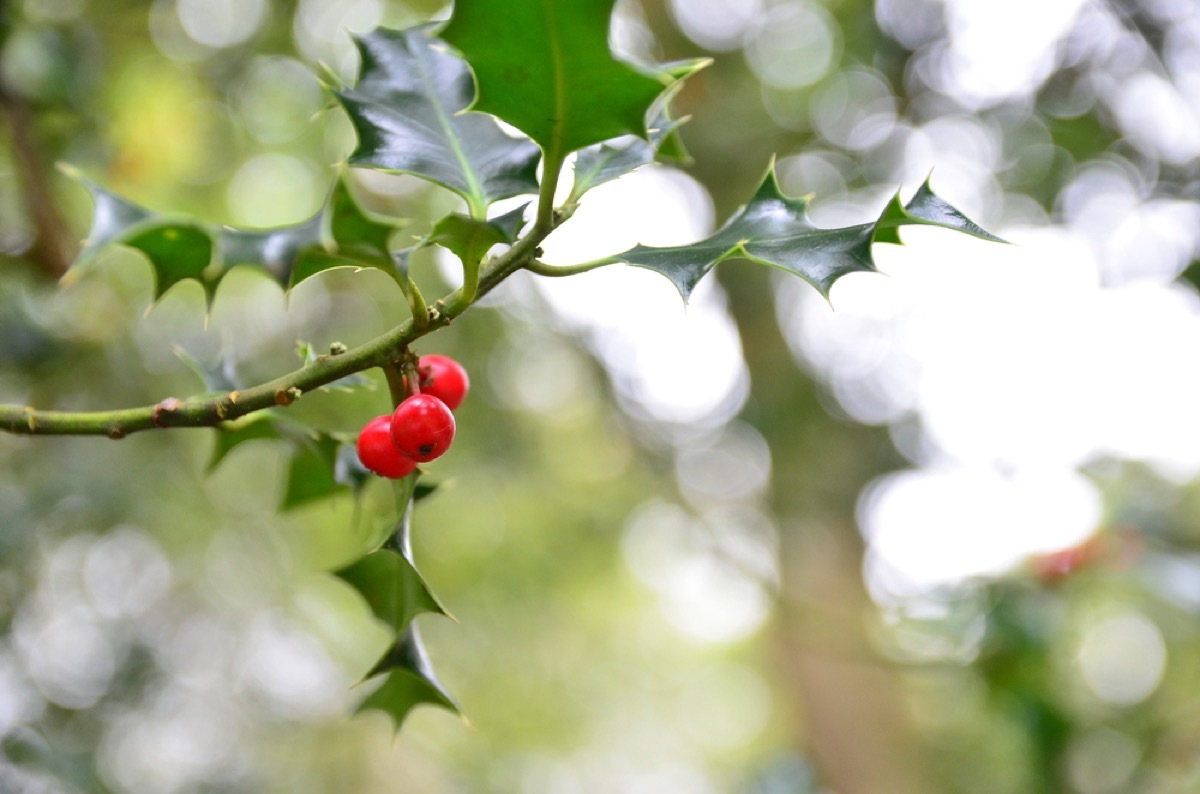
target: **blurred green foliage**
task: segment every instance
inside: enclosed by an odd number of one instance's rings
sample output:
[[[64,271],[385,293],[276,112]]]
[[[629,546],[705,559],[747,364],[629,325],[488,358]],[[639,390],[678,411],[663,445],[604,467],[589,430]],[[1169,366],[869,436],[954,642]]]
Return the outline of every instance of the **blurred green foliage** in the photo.
[[[1103,463],[1088,474],[1104,487],[1107,529],[1078,564],[1039,560],[1005,579],[969,582],[904,603],[873,603],[865,593],[854,508],[865,483],[906,463],[883,428],[857,426],[797,363],[770,308],[776,283],[763,271],[731,263],[720,279],[751,381],[745,404],[710,427],[659,427],[631,402],[590,339],[521,278],[421,348],[455,356],[475,378],[454,451],[430,470],[439,488],[416,508],[414,554],[454,621],[431,614],[417,619],[440,675],[471,723],[438,709],[417,709],[397,741],[380,714],[345,717],[363,695],[353,686],[389,641],[348,586],[330,576],[394,522],[397,498],[386,484],[282,513],[286,459],[282,442],[262,438],[238,447],[209,474],[212,433],[181,431],[108,440],[0,438],[0,789],[19,792],[808,792],[1184,792],[1196,789],[1197,489],[1135,464]],[[301,222],[318,209],[355,142],[352,126],[319,85],[319,63],[349,83],[357,67],[347,30],[414,24],[444,13],[441,2],[255,2],[16,0],[1,6],[4,125],[0,144],[0,401],[76,409],[148,404],[201,389],[189,364],[250,383],[296,367],[298,339],[319,351],[372,338],[407,312],[403,296],[381,272],[326,271],[284,297],[280,287],[236,268],[222,280],[209,316],[198,284],[176,286],[155,306],[152,270],[135,252],[113,249],[67,284],[54,283],[91,213],[88,192],[52,168],[67,161],[110,190],[157,211],[252,226]],[[913,166],[894,137],[869,138],[871,113],[914,130],[943,122],[990,136],[998,148],[968,213],[985,225],[1056,216],[1066,183],[1090,163],[1119,161],[1140,176],[1147,195],[1191,199],[1193,165],[1138,148],[1093,91],[1109,62],[1086,46],[1010,96],[981,100],[954,92],[953,67],[938,60],[954,33],[938,3],[714,3],[622,2],[619,44],[656,60],[716,56],[679,97],[693,174],[724,219],[750,195],[773,153],[788,195],[817,191],[817,208],[866,207],[891,194]],[[419,235],[458,204],[445,192],[404,177],[359,177],[364,203]],[[386,406],[387,386],[373,374],[366,388],[310,395],[288,411],[331,432],[351,433]],[[1163,58],[1169,17],[1114,3],[1109,16],[1148,59]],[[770,601],[748,630],[710,633],[728,596]],[[687,464],[736,442],[755,450],[732,472],[686,476]],[[766,460],[768,484],[740,495],[718,488]],[[782,44],[762,31],[802,24],[821,35]],[[432,285],[445,279],[432,256],[418,255],[413,272]],[[947,158],[974,139],[964,134],[934,152]],[[702,18],[725,20],[728,29],[697,30]]]

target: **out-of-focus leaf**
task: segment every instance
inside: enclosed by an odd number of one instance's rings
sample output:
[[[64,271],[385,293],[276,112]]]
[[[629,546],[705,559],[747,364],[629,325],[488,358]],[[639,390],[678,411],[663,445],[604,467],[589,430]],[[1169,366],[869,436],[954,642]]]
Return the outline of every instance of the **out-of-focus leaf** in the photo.
[[[217,234],[218,256],[213,260],[210,280],[215,291],[216,282],[236,265],[247,265],[260,267],[282,286],[289,288],[299,282],[294,276],[297,262],[303,255],[332,254],[333,248],[325,243],[326,211],[323,211],[298,224],[268,229],[236,229],[222,226]],[[308,276],[320,271],[310,266]]]
[[[244,385],[238,377],[235,371],[232,358],[226,355],[221,355],[216,362],[209,364],[199,361],[180,345],[172,345],[171,350],[201,381],[205,387],[207,393],[215,393],[232,391],[240,388]]]
[[[207,468],[210,472],[226,458],[229,453],[246,442],[262,439],[285,442],[291,450],[281,510],[288,510],[346,490],[357,494],[372,477],[359,461],[353,443],[348,439],[319,430],[275,411],[263,411],[244,418],[217,426],[214,430],[215,442]]]
[[[152,265],[155,283],[154,300],[159,300],[167,290],[178,283],[192,278],[202,285],[210,306],[220,281],[234,266],[247,265],[261,269],[288,290],[310,276],[333,267],[375,267],[390,271],[394,268],[387,241],[399,224],[368,216],[355,202],[343,180],[339,180],[325,209],[301,223],[268,229],[236,229],[205,224],[155,213],[132,203],[79,176],[94,198],[93,220],[87,243],[74,266],[92,261],[103,247],[118,243],[142,252]]]
[[[289,465],[284,495],[280,509],[286,511],[333,494],[346,488],[346,484],[338,482],[335,476],[341,442],[325,434],[321,434],[296,445]]]
[[[667,84],[613,57],[608,44],[610,20],[615,0],[573,0],[564,3],[545,0],[459,0],[442,37],[465,55],[475,74],[479,92],[473,109],[489,112],[524,132],[537,142],[550,160],[560,161],[567,153],[625,134],[645,135],[645,113]]]
[[[1003,241],[979,227],[934,193],[926,182],[907,205],[901,205],[897,196],[876,222],[826,230],[814,226],[807,216],[808,198],[789,198],[781,193],[772,167],[752,200],[713,235],[694,244],[666,247],[637,246],[612,259],[653,270],[669,278],[686,301],[701,278],[720,262],[730,258],[741,258],[776,267],[802,277],[827,297],[834,282],[847,273],[875,270],[871,247],[874,241],[899,243],[896,226],[917,224],[939,226],[993,241]]]
[[[246,442],[259,439],[280,440],[286,437],[280,428],[278,417],[270,411],[256,413],[234,422],[227,422],[214,428],[214,446],[207,467],[210,471],[220,464],[229,453],[237,447]]]
[[[393,267],[389,243],[400,224],[394,220],[377,217],[363,210],[350,192],[344,178],[337,182],[325,210],[323,221],[332,240],[332,246],[312,247],[300,252],[293,267],[288,285],[293,287],[316,273],[336,267],[374,267],[390,273]]]
[[[466,265],[478,263],[491,247],[498,244],[512,244],[520,231],[527,205],[522,206],[491,220],[479,220],[458,214],[451,214],[438,221],[429,234],[428,242],[440,245],[451,251]]]
[[[435,675],[415,624],[410,623],[406,630],[370,673],[368,678],[385,676],[382,685],[361,702],[357,711],[378,710],[390,717],[397,732],[411,710],[420,704],[429,704],[445,708],[456,713],[461,713],[460,708]]]
[[[445,51],[431,35],[429,25],[400,30],[379,29],[356,40],[362,59],[361,75],[356,87],[335,92],[358,133],[358,146],[349,158],[351,163],[413,174],[454,190],[466,199],[474,217],[482,217],[488,205],[498,199],[537,191],[536,168],[540,152],[531,141],[510,136],[492,118],[483,113],[465,112],[475,96],[469,68],[462,59]]]

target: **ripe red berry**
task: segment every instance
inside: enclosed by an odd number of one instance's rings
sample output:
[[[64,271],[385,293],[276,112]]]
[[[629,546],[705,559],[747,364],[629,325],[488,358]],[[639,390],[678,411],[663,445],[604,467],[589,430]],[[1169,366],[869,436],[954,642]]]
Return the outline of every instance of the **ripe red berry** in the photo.
[[[420,393],[431,395],[441,400],[449,409],[454,410],[462,403],[469,389],[469,377],[463,366],[453,359],[442,355],[433,354],[420,357],[417,368]]]
[[[453,414],[443,401],[430,394],[419,394],[407,398],[398,406],[391,419],[391,438],[400,453],[418,462],[426,462],[436,459],[446,452],[454,438],[456,426]]]
[[[369,470],[379,475],[394,479],[404,478],[416,468],[416,461],[403,455],[392,440],[391,431],[392,416],[387,415],[377,417],[366,424],[357,439],[357,450],[360,461]]]

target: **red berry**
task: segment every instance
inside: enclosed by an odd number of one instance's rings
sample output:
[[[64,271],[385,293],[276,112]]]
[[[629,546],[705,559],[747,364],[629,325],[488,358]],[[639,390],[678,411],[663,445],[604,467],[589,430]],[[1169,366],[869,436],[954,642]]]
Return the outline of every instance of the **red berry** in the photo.
[[[387,415],[377,417],[366,424],[357,439],[357,450],[360,461],[369,470],[379,475],[394,479],[404,478],[416,468],[416,461],[403,455],[392,440],[391,431],[392,416]]]
[[[419,388],[421,393],[431,395],[438,398],[451,410],[455,410],[463,401],[469,389],[469,377],[463,366],[453,359],[446,356],[433,354],[420,357],[418,364]]]
[[[398,406],[391,419],[391,438],[400,453],[418,462],[426,462],[436,459],[446,452],[454,438],[456,426],[453,414],[443,401],[430,394],[419,394],[407,398]]]

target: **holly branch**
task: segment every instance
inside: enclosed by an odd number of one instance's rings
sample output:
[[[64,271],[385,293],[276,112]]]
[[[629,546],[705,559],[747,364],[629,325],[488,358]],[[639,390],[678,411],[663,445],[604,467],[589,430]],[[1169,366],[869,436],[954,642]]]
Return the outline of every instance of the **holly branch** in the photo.
[[[376,367],[389,367],[400,364],[408,345],[451,322],[505,279],[532,261],[539,245],[555,227],[536,224],[515,245],[485,267],[473,299],[466,302],[459,300],[462,288],[453,291],[429,308],[426,321],[418,324],[411,319],[359,346],[338,354],[322,355],[295,371],[250,388],[183,399],[168,397],[153,405],[124,409],[86,412],[40,410],[24,405],[0,404],[0,429],[14,434],[104,436],[117,440],[135,432],[154,429],[212,427],[264,409],[289,405],[304,394],[352,374]]]

